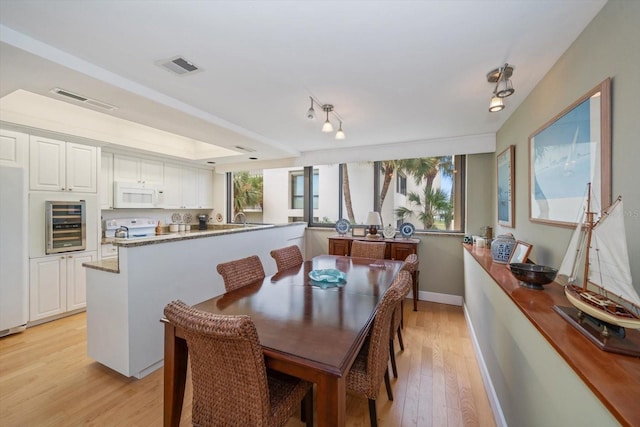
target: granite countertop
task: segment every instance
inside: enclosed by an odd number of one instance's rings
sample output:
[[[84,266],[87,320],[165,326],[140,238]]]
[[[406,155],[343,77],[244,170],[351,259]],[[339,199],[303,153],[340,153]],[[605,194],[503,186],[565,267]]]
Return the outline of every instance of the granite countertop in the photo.
[[[120,273],[119,266],[119,261],[117,257],[114,258],[109,258],[97,261],[86,262],[86,263],[81,264],[85,267],[103,271],[113,273]]]

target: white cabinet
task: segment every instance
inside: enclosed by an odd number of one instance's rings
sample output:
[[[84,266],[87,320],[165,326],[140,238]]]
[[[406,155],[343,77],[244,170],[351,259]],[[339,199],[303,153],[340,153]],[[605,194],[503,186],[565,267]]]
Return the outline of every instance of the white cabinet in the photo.
[[[97,148],[80,144],[66,142],[53,139],[34,136],[30,136],[30,190],[69,191],[92,193],[97,193]]]
[[[83,263],[97,260],[97,251],[86,252],[70,253],[62,255],[30,259],[30,321],[35,321],[43,319],[70,311],[86,307],[86,275]]]
[[[212,171],[208,170],[177,165],[165,164],[164,202],[162,204],[165,209],[213,209]]]
[[[113,209],[113,184],[114,180],[113,175],[113,153],[102,153],[101,158],[101,169],[99,185],[99,199],[100,209]]]
[[[213,171],[206,169],[198,169],[198,208],[205,209],[213,209]]]
[[[164,185],[164,166],[162,162],[151,160],[138,158],[125,155],[114,154],[113,163],[113,177],[114,181],[134,182],[158,186]]]
[[[26,167],[28,163],[28,159],[27,155],[28,151],[29,137],[27,134],[1,129],[0,130],[0,165],[5,166],[22,167]]]

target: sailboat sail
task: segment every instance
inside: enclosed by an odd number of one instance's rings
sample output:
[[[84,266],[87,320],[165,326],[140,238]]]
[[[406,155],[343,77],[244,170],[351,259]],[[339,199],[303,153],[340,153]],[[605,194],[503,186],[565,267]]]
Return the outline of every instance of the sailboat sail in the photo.
[[[592,231],[592,246],[589,269],[589,280],[610,292],[640,306],[640,297],[633,286],[628,260],[629,260],[625,236],[624,220],[623,216],[624,212],[622,200],[618,199],[603,215]]]
[[[564,256],[562,263],[558,271],[558,275],[565,275],[569,283],[574,283],[577,278],[577,269],[584,256],[584,244],[585,234],[582,230],[585,218],[584,209],[581,216],[577,223],[577,225]]]

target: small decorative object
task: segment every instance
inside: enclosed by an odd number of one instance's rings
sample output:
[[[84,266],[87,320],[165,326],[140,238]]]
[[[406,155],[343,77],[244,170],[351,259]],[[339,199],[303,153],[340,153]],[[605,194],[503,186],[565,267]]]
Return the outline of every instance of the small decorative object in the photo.
[[[173,223],[180,223],[182,220],[182,218],[180,214],[178,213],[173,213],[171,218]]]
[[[352,236],[353,237],[365,237],[366,235],[366,228],[363,226],[359,226],[355,225],[351,228]]]
[[[463,238],[463,243],[468,244],[473,244],[473,237],[470,235],[465,235]]]
[[[366,224],[369,225],[369,233],[368,238],[380,238],[380,235],[377,234],[377,227],[382,225],[380,214],[377,212],[373,211],[368,213]]]
[[[185,224],[189,224],[193,221],[193,217],[191,213],[185,213],[183,216],[183,221]]]
[[[221,213],[217,213],[216,216],[216,220],[217,222],[221,222],[223,221],[223,217]]]
[[[555,279],[558,269],[546,266],[526,263],[510,263],[509,268],[514,277],[520,281],[520,285],[532,289],[539,290],[543,290],[543,285],[550,283]]]
[[[507,233],[496,237],[491,244],[491,251],[493,262],[505,264],[508,262],[512,252],[516,244],[516,241],[514,237],[511,233]]]
[[[404,223],[400,226],[399,230],[401,234],[404,238],[409,238],[413,235],[415,231],[415,227],[410,223]]]
[[[308,273],[309,278],[314,281],[321,282],[336,283],[344,281],[346,278],[346,274],[336,269],[320,269],[318,270],[313,270]]]
[[[347,219],[341,218],[343,219],[340,219],[336,222],[335,227],[336,231],[341,235],[345,234],[349,231],[350,227],[350,223]]]
[[[391,224],[388,225],[388,226],[383,229],[383,236],[387,239],[391,239],[395,237],[396,232],[395,228],[391,226]]]
[[[514,248],[509,258],[508,264],[515,263],[526,263],[528,259],[528,256],[532,248],[531,244],[518,240],[516,243]]]

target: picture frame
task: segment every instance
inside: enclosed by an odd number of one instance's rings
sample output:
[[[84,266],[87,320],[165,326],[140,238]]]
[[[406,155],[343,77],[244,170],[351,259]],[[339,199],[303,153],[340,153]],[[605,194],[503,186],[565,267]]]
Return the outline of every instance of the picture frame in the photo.
[[[591,182],[592,200],[596,200],[600,203],[592,206],[592,210],[598,212],[611,203],[611,98],[610,93],[611,79],[607,78],[533,133],[529,138],[529,221],[558,226],[574,227],[587,195],[587,184]]]
[[[359,226],[355,225],[351,227],[352,237],[365,237],[366,235],[366,227],[364,226]]]
[[[515,206],[514,188],[515,178],[514,168],[515,162],[515,146],[511,145],[499,154],[496,159],[497,163],[497,202],[498,224],[506,227],[515,228],[515,222],[514,218]]]
[[[515,245],[509,257],[507,264],[516,263],[526,263],[529,255],[532,249],[532,245],[526,242],[518,240]]]

